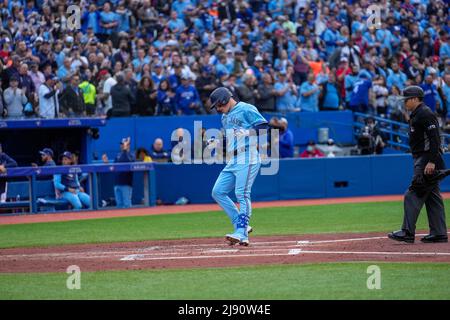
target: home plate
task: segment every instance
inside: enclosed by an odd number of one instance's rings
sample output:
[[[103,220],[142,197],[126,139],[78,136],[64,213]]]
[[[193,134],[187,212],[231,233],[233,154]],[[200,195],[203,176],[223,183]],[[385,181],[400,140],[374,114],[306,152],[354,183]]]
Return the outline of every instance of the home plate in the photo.
[[[296,255],[302,252],[302,250],[300,249],[291,249],[290,251],[289,249],[288,255]]]
[[[124,261],[131,261],[136,260],[142,258],[144,258],[144,255],[140,254],[131,254],[133,255],[129,255],[124,257],[119,260]]]

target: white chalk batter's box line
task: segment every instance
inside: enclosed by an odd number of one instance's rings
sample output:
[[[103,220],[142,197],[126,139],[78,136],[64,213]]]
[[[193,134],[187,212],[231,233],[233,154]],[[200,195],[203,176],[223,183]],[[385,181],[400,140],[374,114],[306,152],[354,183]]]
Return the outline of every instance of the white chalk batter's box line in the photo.
[[[153,246],[151,247],[116,251],[112,250],[104,251],[100,251],[53,253],[14,254],[8,255],[0,255],[0,261],[5,260],[21,258],[26,258],[30,260],[44,258],[75,259],[87,259],[110,258],[123,257],[119,260],[127,261],[126,257],[151,255],[155,256],[159,255],[163,256],[166,255],[184,253],[186,248],[192,251],[203,250],[199,248],[213,248],[209,250],[210,253],[231,252],[235,253],[240,252],[246,253],[253,252],[259,252],[281,250],[289,250],[289,247],[302,247],[317,244],[326,244],[344,242],[350,242],[383,239],[388,239],[384,236],[373,237],[321,240],[289,240],[252,242],[250,247],[241,249],[228,249],[218,246],[217,242],[208,244],[197,244],[175,245]],[[269,246],[265,248],[257,249],[253,248],[262,246]],[[428,255],[433,255],[436,253],[425,253]],[[427,234],[417,234],[417,236],[422,236]],[[328,251],[318,251],[317,252],[325,253]],[[153,253],[146,254],[149,250]],[[156,253],[160,250],[165,252]],[[196,256],[185,256],[187,258]],[[339,253],[336,250],[331,252]],[[221,255],[218,258],[227,256]],[[251,254],[248,256],[256,256]],[[315,251],[308,251],[312,253]],[[170,250],[168,253],[166,250]],[[180,250],[180,252],[175,251]]]
[[[356,255],[375,256],[379,255],[388,256],[400,256],[404,255],[411,256],[450,256],[450,253],[428,252],[369,252],[347,251],[322,251],[314,250],[314,251],[298,249],[293,249],[289,250],[283,249],[284,252],[278,253],[256,254],[237,254],[215,255],[180,256],[164,257],[147,257],[144,255],[132,255],[121,258],[120,261],[141,261],[164,260],[181,260],[204,259],[208,259],[239,258],[246,257],[248,258],[255,257],[294,256],[306,254],[339,255]]]

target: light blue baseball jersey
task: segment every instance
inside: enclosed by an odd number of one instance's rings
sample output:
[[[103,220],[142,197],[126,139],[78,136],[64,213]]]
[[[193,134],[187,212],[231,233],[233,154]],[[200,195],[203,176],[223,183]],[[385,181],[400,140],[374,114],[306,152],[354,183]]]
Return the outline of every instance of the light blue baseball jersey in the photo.
[[[263,123],[267,123],[267,121],[260,113],[255,106],[244,102],[238,102],[228,113],[222,115],[222,125],[226,135],[227,152],[234,152],[234,150],[241,151],[245,146],[245,152],[239,152],[239,155],[249,154],[249,150],[253,153],[257,153],[256,148],[256,143],[252,142],[257,141],[255,136],[252,141],[249,137],[250,129],[254,128],[254,127]]]

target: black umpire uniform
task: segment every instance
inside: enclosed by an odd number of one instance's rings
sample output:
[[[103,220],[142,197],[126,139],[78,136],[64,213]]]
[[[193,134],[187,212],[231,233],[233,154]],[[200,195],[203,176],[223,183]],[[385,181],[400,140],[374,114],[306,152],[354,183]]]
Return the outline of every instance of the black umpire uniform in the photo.
[[[404,197],[404,217],[402,230],[390,233],[388,237],[394,240],[413,243],[416,228],[416,224],[420,211],[425,203],[427,212],[430,230],[430,234],[422,238],[421,241],[426,243],[439,242],[448,242],[447,231],[443,199],[440,193],[439,181],[447,175],[448,175],[442,155],[441,142],[438,119],[431,109],[424,104],[422,100],[424,95],[423,90],[417,86],[409,86],[403,90],[403,97],[406,105],[407,99],[419,98],[420,104],[415,107],[410,116],[409,143],[414,162],[414,172],[411,184]],[[425,174],[425,169],[428,163],[434,164],[435,168],[433,174]]]

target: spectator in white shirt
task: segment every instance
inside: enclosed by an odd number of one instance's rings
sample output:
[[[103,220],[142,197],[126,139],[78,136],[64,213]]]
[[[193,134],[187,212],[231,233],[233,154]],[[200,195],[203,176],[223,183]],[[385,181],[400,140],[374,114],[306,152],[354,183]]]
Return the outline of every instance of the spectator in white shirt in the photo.
[[[59,104],[58,97],[61,87],[61,82],[55,82],[59,80],[54,74],[50,74],[45,77],[46,81],[39,87],[38,96],[39,94],[39,115],[43,118],[50,119],[55,118],[59,116]]]
[[[43,73],[38,69],[38,64],[35,62],[31,62],[30,67],[30,71],[29,69],[28,74],[31,78],[35,86],[35,88],[39,89],[42,83],[43,84],[45,81],[45,77]]]
[[[102,92],[98,94],[99,101],[101,101],[103,105],[101,113],[103,115],[107,115],[108,111],[112,109],[112,98],[110,94],[111,90],[112,87],[117,84],[117,82],[115,78],[111,76],[110,72],[106,69],[104,69],[98,72],[101,78],[104,82]]]

